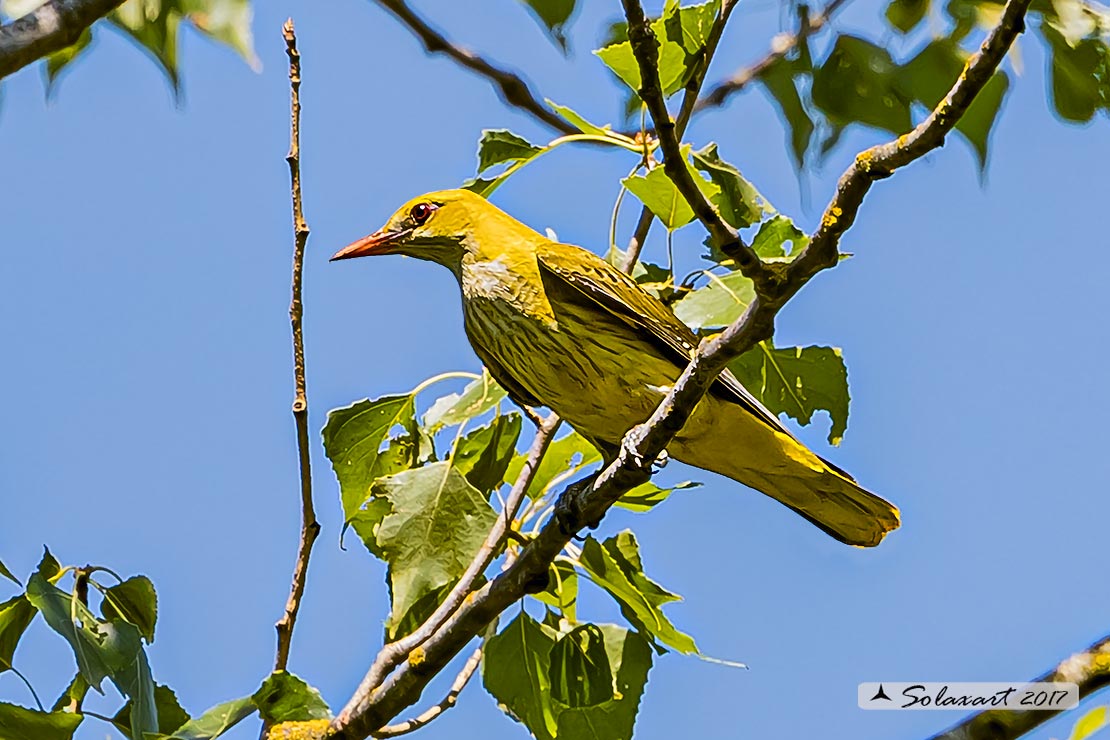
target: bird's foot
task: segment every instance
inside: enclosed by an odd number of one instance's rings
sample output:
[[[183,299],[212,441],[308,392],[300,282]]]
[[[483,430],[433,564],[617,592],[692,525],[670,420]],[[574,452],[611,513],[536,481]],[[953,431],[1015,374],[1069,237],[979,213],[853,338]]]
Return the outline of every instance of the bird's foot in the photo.
[[[638,448],[646,436],[648,431],[646,425],[637,425],[626,433],[621,442],[622,455],[632,460],[640,469],[645,470],[653,474],[664,468],[670,460],[669,455],[666,450],[661,451],[655,459],[649,462],[645,460],[644,456],[640,453]]]

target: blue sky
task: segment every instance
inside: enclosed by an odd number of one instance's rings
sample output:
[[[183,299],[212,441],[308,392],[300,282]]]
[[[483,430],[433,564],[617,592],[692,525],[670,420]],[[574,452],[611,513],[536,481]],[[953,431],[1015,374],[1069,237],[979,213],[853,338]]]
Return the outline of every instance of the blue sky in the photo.
[[[287,593],[298,522],[287,309],[291,242],[286,165],[288,93],[280,24],[295,15],[304,57],[304,188],[311,234],[306,272],[306,337],[318,507],[323,525],[290,664],[338,710],[358,682],[379,642],[387,604],[382,569],[353,539],[340,551],[338,489],[317,440],[328,410],[363,397],[407,390],[431,374],[479,368],[462,334],[457,287],[443,268],[398,257],[329,265],[331,252],[377,227],[404,199],[472,176],[480,129],[508,127],[537,140],[548,133],[500,104],[486,83],[424,53],[409,35],[369,1],[337,0],[327,8],[281,0],[257,4],[254,29],[262,73],[191,32],[182,38],[183,101],[177,106],[156,68],[120,36],[101,28],[96,51],[67,74],[53,103],[44,102],[38,71],[28,69],[4,82],[0,129],[3,142],[4,350],[0,371],[6,422],[0,434],[0,558],[18,573],[30,572],[46,542],[63,561],[150,575],[159,590],[160,619],[151,665],[191,712],[252,692],[273,663],[273,628]],[[651,576],[687,599],[668,612],[711,655],[747,662],[743,672],[668,654],[652,670],[636,737],[924,737],[959,719],[958,713],[866,713],[855,706],[856,683],[877,680],[1017,680],[1031,678],[1110,630],[1103,530],[1110,514],[1105,421],[1110,410],[1104,320],[1110,309],[1105,215],[1106,121],[1087,127],[1060,124],[1048,111],[1041,46],[1032,36],[1020,42],[1023,70],[994,133],[989,172],[981,186],[971,149],[958,140],[874,188],[843,245],[855,258],[814,280],[779,317],[779,343],[840,345],[848,362],[853,400],[848,432],[840,449],[827,449],[825,420],[799,432],[806,441],[901,506],[905,526],[874,552],[845,548],[762,496],[674,463],[666,475],[706,481],[644,517],[618,512],[605,521],[602,534],[634,526]],[[573,26],[571,60],[564,60],[515,0],[491,0],[478,11],[460,4],[421,2],[454,37],[524,69],[545,95],[601,122],[617,115],[620,92],[590,51],[618,4],[590,3]],[[854,151],[884,138],[872,130],[851,130],[823,168],[799,186],[790,166],[781,125],[761,91],[752,91],[694,122],[688,137],[698,145],[714,140],[775,204],[811,228]],[[622,156],[586,149],[564,149],[528,167],[493,200],[526,223],[602,252],[617,180],[630,166]],[[422,732],[423,738],[524,738],[475,681],[452,713]],[[742,2],[711,75],[715,77],[759,56],[781,20],[775,2]],[[17,654],[17,664],[51,700],[71,677],[72,656],[39,620]],[[880,5],[861,1],[836,21],[840,29],[876,27]],[[694,261],[702,236],[694,225],[675,237],[681,259]],[[612,620],[615,610],[600,597],[586,597],[579,614]],[[0,676],[0,700],[29,701],[17,679]],[[1065,736],[1074,716],[1048,726],[1037,737]],[[89,720],[78,737],[103,738],[108,729]],[[254,725],[231,737],[256,738]]]

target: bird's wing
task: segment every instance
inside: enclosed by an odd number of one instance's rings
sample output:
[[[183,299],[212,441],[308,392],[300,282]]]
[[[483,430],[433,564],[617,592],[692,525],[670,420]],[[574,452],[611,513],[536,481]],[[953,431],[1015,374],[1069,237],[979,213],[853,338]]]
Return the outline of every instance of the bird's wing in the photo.
[[[579,247],[548,242],[537,248],[537,255],[541,273],[547,273],[630,325],[665,350],[668,357],[680,368],[685,368],[697,347],[698,338],[669,308],[641,288],[635,281],[593,253]],[[713,390],[741,406],[774,429],[794,437],[791,432],[726,369],[715,382]]]

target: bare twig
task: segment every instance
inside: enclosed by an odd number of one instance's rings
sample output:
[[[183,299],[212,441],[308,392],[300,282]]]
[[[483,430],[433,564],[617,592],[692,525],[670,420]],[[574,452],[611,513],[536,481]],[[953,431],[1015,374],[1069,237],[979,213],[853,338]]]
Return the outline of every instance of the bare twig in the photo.
[[[1036,711],[990,710],[973,714],[958,724],[933,737],[929,740],[1012,740],[1025,734],[1058,714],[1057,711]],[[1061,662],[1057,667],[1034,679],[1033,682],[1068,682],[1078,684],[1080,699],[1110,684],[1110,636],[1106,636],[1083,651]]]
[[[124,0],[51,0],[30,13],[5,25],[0,26],[0,78],[5,77],[33,62],[76,43],[85,29],[123,3]]]
[[[446,55],[462,66],[485,78],[497,87],[500,96],[505,103],[529,114],[538,121],[563,134],[580,133],[578,129],[563,120],[538,98],[520,75],[507,69],[500,67],[474,52],[451,43],[443,34],[433,28],[421,18],[402,0],[374,0],[381,6],[390,12],[416,35],[429,53],[438,53]]]
[[[680,151],[680,140],[676,124],[669,115],[661,86],[658,69],[658,42],[638,0],[622,0],[628,22],[629,39],[641,73],[641,86],[639,94],[652,117],[663,155],[663,164],[665,172],[685,198],[696,216],[709,232],[714,244],[736,260],[738,268],[758,286],[773,279],[773,273],[766,268],[751,247],[743,243],[734,229],[726,223],[698,186]]]
[[[304,591],[311,552],[320,529],[315,513],[312,496],[310,450],[303,336],[302,282],[305,246],[310,232],[303,215],[300,169],[300,106],[299,93],[301,80],[300,57],[297,47],[293,21],[289,18],[282,27],[289,61],[289,75],[291,91],[291,139],[287,160],[290,170],[294,233],[294,250],[290,312],[294,362],[294,399],[292,407],[296,430],[299,463],[302,518],[300,540],[290,593],[281,619],[276,623],[277,639],[275,670],[284,670],[288,664],[292,635]]]
[[[424,687],[476,635],[513,602],[536,589],[553,561],[571,539],[568,530],[598,522],[620,496],[651,477],[651,469],[643,462],[656,459],[687,420],[698,402],[728,361],[772,335],[776,313],[812,276],[836,263],[838,238],[851,221],[870,183],[938,146],[993,73],[1023,26],[1022,20],[1031,0],[1008,0],[998,26],[992,31],[947,96],[925,122],[907,136],[862,154],[841,180],[840,187],[820,227],[803,253],[786,270],[775,270],[773,277],[757,283],[757,295],[741,317],[715,337],[703,341],[694,357],[650,418],[626,436],[618,457],[596,476],[570,485],[556,502],[561,516],[551,518],[505,569],[473,594],[422,643],[418,661],[415,652],[372,691],[360,690],[330,726],[329,737],[361,740],[416,701]],[[639,58],[649,49],[651,58],[640,60],[645,83],[642,97],[652,107],[653,115],[660,111],[658,77],[654,69],[654,39],[643,37],[644,15],[636,0],[622,0],[629,12],[630,37]],[[663,105],[656,129],[671,136],[671,156],[675,146],[673,125]],[[708,229],[716,220],[707,216],[703,221]],[[874,169],[876,160],[883,169]]]
[[[475,649],[456,677],[448,692],[440,702],[426,710],[418,716],[400,723],[388,725],[373,733],[373,737],[380,738],[394,737],[410,733],[430,723],[456,704],[458,696],[468,683],[480,664],[484,649],[484,644]]]
[[[773,65],[796,49],[811,36],[822,29],[847,0],[831,0],[823,9],[813,14],[801,14],[801,22],[796,32],[779,34],[773,39],[771,50],[760,60],[738,71],[726,80],[712,87],[694,106],[694,112],[700,112],[708,108],[723,105],[730,96],[739,92]]]
[[[738,0],[724,0],[707,38],[699,68],[692,74],[684,92],[679,114],[675,123],[675,138],[681,141],[691,118],[709,67],[729,18]],[[631,238],[622,269],[630,274],[639,258],[654,219],[654,214],[645,205],[641,211],[637,225]]]

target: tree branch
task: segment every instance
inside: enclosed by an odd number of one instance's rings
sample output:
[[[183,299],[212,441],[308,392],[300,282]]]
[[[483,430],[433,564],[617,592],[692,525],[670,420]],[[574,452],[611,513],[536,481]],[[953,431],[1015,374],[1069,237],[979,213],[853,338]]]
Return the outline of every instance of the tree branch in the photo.
[[[8,24],[0,26],[0,79],[39,59],[76,43],[82,32],[96,21],[122,4],[124,0],[51,0],[32,12]]]
[[[847,0],[831,0],[822,10],[812,15],[802,13],[799,28],[794,34],[783,33],[776,36],[772,41],[772,48],[763,58],[753,64],[738,71],[729,78],[711,88],[704,97],[698,100],[694,106],[694,112],[700,112],[708,108],[722,106],[732,94],[739,92],[774,64],[788,55],[811,36],[823,28]]]
[[[1013,740],[1027,733],[1058,714],[1058,711],[1035,711],[989,710],[974,714],[947,730],[934,736],[929,740]],[[1033,680],[1033,682],[1068,682],[1078,684],[1080,699],[1110,684],[1110,636],[1106,636],[1081,652],[1063,661],[1054,669]]]
[[[476,53],[451,43],[443,34],[433,28],[421,18],[402,0],[374,0],[381,6],[390,12],[420,39],[427,52],[444,54],[462,66],[485,78],[497,87],[501,99],[507,104],[527,113],[541,123],[565,135],[581,132],[558,116],[532,92],[529,86],[519,74],[498,66]]]
[[[638,92],[652,117],[663,154],[663,164],[665,172],[686,200],[697,217],[708,231],[715,245],[736,260],[738,268],[758,286],[772,279],[772,274],[748,245],[744,244],[734,229],[727,224],[699,188],[680,149],[680,134],[667,109],[658,72],[658,42],[638,0],[622,0],[628,22],[629,40],[641,73],[641,87]]]
[[[293,22],[291,18],[282,26],[289,62],[289,75],[291,91],[291,139],[287,160],[290,172],[294,230],[294,249],[291,304],[289,309],[292,331],[295,395],[291,410],[295,421],[299,463],[302,521],[300,540],[290,593],[281,619],[276,623],[277,639],[275,671],[285,670],[288,664],[292,635],[304,590],[312,548],[320,530],[314,509],[312,494],[310,449],[303,335],[302,281],[305,247],[310,232],[303,215],[300,170],[300,105],[299,94],[301,78],[300,61]]]
[[[844,176],[821,225],[802,254],[784,270],[774,270],[755,260],[764,277],[756,282],[758,293],[743,315],[721,333],[703,341],[688,366],[647,421],[627,434],[617,458],[598,474],[567,487],[557,500],[558,516],[553,516],[502,572],[464,600],[457,610],[379,684],[366,692],[361,688],[331,725],[327,736],[347,740],[363,739],[417,700],[424,687],[466,644],[512,603],[537,590],[551,563],[572,538],[568,531],[597,523],[620,496],[651,478],[650,461],[656,459],[685,423],[700,399],[729,361],[772,335],[776,313],[813,275],[836,264],[838,237],[849,227],[870,183],[943,143],[943,139],[993,73],[1023,25],[1022,19],[1031,0],[1008,0],[999,25],[989,35],[945,99],[921,126],[894,142],[864,152]],[[655,43],[637,0],[623,0],[628,14],[630,38],[640,63],[644,85],[640,95],[651,109],[667,160],[679,163],[667,169],[687,174],[674,182],[690,203],[711,233],[725,233],[718,214],[703,199],[694,198],[690,188],[700,196],[679,153],[673,125],[662,99],[655,67]]]

